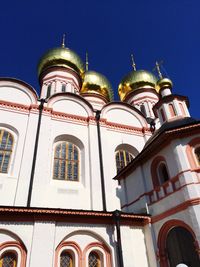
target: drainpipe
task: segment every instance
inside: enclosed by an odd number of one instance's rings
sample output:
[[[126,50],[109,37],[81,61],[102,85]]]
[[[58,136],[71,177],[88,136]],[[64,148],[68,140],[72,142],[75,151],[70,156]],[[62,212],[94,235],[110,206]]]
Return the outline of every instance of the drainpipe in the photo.
[[[118,258],[118,266],[120,267],[124,267],[123,256],[122,250],[121,235],[120,223],[121,211],[117,210],[116,209],[113,213],[113,217],[115,224],[117,236],[117,243],[116,243]]]
[[[100,115],[101,111],[97,110],[96,113],[95,120],[96,118],[97,128],[98,143],[99,153],[99,159],[100,169],[101,183],[102,199],[103,212],[107,210],[106,205],[105,188],[104,175],[103,164],[102,149],[101,138],[100,123],[99,125]]]
[[[35,167],[37,155],[38,145],[40,130],[42,114],[43,109],[45,101],[45,99],[40,99],[39,112],[38,122],[37,127],[35,143],[34,147],[34,151],[32,165],[30,180],[28,194],[27,207],[30,207],[31,203],[32,192],[34,177],[35,171]]]

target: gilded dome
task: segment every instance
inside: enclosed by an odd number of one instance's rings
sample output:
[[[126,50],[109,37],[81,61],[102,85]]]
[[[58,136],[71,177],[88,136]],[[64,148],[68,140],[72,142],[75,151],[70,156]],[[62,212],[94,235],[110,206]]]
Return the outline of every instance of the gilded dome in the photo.
[[[70,68],[76,71],[78,74],[82,75],[84,72],[84,66],[82,61],[78,55],[73,51],[70,49],[63,47],[59,47],[50,50],[45,53],[41,58],[38,65],[38,76],[40,76],[43,71],[51,67],[59,66],[60,67],[65,67]]]
[[[161,91],[159,90],[162,89],[167,88],[172,89],[173,85],[172,81],[168,78],[161,78],[161,79],[157,81],[157,85],[156,87],[157,91]]]
[[[144,70],[138,70],[136,71],[132,71],[127,75],[123,78],[119,86],[118,91],[120,98],[123,101],[128,94],[129,92],[134,91],[140,89],[151,88],[156,89],[157,78],[151,72]]]
[[[113,91],[110,83],[105,76],[101,74],[94,71],[86,71],[83,78],[83,82],[81,90],[81,94],[95,94],[100,95],[104,97],[109,101],[111,101],[113,98]]]

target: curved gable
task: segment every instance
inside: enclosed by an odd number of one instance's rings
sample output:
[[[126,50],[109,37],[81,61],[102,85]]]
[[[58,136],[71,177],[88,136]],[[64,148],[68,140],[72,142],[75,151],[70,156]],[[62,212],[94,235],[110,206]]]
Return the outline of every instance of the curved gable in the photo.
[[[140,127],[148,127],[146,120],[140,112],[134,108],[129,105],[122,103],[111,103],[107,105],[102,109],[102,115],[101,117],[107,120],[107,121],[130,126],[142,128]]]
[[[38,97],[34,89],[29,85],[22,81],[16,79],[8,78],[1,78],[0,81],[0,100],[8,102],[12,102],[14,103],[26,105],[37,104],[37,99]]]
[[[47,104],[48,107],[53,109],[55,111],[61,112],[63,113],[70,114],[87,117],[89,116],[93,116],[93,110],[91,105],[81,97],[78,96],[70,93],[60,93],[52,96],[49,100]]]

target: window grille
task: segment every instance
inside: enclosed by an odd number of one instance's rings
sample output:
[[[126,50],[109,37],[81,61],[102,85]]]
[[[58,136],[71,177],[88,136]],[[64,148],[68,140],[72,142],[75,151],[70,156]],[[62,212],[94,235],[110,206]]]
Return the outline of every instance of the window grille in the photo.
[[[2,257],[0,259],[0,267],[16,267],[17,265],[17,257],[14,253],[10,252],[6,252],[8,253],[4,253]]]
[[[117,173],[126,166],[133,160],[133,155],[130,153],[124,150],[118,150],[115,155],[116,160],[117,172]]]
[[[65,180],[74,181],[78,181],[79,177],[79,151],[77,147],[73,144],[69,142],[63,142],[56,145],[54,155],[54,166],[53,177],[54,179]]]
[[[8,132],[4,130],[0,130],[0,173],[8,173],[8,170],[11,156],[13,147],[13,136]]]
[[[93,252],[92,251],[89,255],[88,261],[90,261],[88,263],[89,267],[101,267],[100,263],[100,259],[97,253]]]
[[[63,251],[60,256],[60,267],[73,267],[73,261],[72,257],[67,251]]]

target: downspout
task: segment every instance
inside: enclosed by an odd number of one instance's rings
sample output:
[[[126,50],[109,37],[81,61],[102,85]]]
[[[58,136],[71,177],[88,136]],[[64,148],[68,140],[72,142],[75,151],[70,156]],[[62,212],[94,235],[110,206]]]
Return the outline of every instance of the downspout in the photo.
[[[117,236],[117,240],[116,244],[118,257],[118,266],[120,267],[124,267],[123,256],[122,250],[121,235],[120,223],[121,211],[117,210],[116,209],[113,213],[113,217],[115,224]]]
[[[43,109],[45,101],[45,99],[40,99],[39,102],[40,100],[39,110],[39,114],[37,128],[35,141],[34,150],[32,165],[30,180],[28,194],[27,207],[30,207],[31,203],[31,201],[33,185],[35,170],[36,161],[37,155],[38,145],[40,130],[42,114]]]
[[[100,170],[101,184],[102,200],[103,211],[105,211],[107,210],[106,205],[105,188],[104,175],[103,164],[102,149],[101,138],[100,123],[99,125],[100,115],[101,111],[97,110],[96,113],[95,120],[96,118],[97,128],[98,143],[99,153],[99,158]]]

